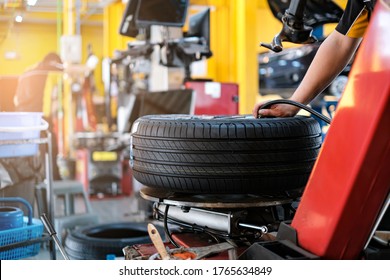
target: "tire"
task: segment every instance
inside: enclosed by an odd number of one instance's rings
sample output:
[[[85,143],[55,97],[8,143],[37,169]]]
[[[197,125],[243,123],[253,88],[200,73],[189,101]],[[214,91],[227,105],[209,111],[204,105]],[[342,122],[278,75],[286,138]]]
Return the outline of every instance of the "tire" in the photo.
[[[263,118],[257,119],[247,116],[200,116],[178,115],[150,115],[139,118],[134,124],[131,136],[130,161],[134,178],[146,186],[184,193],[209,194],[251,194],[284,195],[295,190],[303,190],[318,154],[322,141],[320,125],[312,117],[298,116],[291,118]]]
[[[147,244],[151,243],[147,229],[147,223],[113,223],[111,224],[107,224],[83,227],[69,232],[65,238],[64,247],[70,259],[79,260],[105,260],[108,254],[113,254],[118,257],[123,257],[124,255],[122,249],[127,246],[138,244]],[[159,233],[163,236],[163,230]]]

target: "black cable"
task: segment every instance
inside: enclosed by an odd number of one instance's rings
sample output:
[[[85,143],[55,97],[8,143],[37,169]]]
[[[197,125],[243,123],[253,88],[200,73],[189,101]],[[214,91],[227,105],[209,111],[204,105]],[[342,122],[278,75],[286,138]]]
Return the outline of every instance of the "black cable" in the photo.
[[[319,113],[310,107],[295,101],[284,99],[277,99],[279,100],[274,100],[267,102],[260,107],[259,109],[265,109],[265,108],[275,104],[287,104],[295,106],[305,110],[319,118],[328,124],[332,123],[331,122],[331,119]]]
[[[166,205],[165,209],[164,218],[164,229],[165,233],[169,240],[176,248],[180,248],[180,247],[173,239],[169,231],[168,226],[167,220],[168,218],[168,213],[169,205]]]

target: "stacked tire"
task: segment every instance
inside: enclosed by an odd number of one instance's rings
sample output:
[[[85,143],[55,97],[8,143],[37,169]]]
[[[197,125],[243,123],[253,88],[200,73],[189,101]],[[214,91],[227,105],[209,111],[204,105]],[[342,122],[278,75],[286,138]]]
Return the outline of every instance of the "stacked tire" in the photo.
[[[117,257],[124,257],[123,248],[137,244],[148,244],[152,242],[148,234],[147,227],[147,223],[130,223],[113,223],[89,226],[78,228],[69,232],[65,239],[64,248],[70,259],[75,260],[105,260],[108,255],[114,255]],[[163,229],[159,228],[160,234],[164,237]]]
[[[322,142],[321,130],[317,121],[310,117],[300,116],[289,118],[264,118],[256,119],[247,115],[233,116],[156,115],[149,115],[139,118],[133,125],[131,137],[130,160],[134,178],[146,186],[182,193],[203,194],[255,194],[277,196],[289,196],[300,192],[306,184],[320,149]]]

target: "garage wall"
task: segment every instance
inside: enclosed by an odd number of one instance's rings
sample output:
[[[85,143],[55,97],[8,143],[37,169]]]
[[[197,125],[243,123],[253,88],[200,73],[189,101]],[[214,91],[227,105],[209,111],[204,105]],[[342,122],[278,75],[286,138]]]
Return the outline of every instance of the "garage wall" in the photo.
[[[102,42],[103,46],[103,53],[104,57],[113,57],[115,50],[125,50],[127,47],[127,42],[134,40],[132,38],[120,35],[118,32],[123,15],[125,10],[126,4],[121,2],[116,2],[104,8],[103,23],[103,38]]]
[[[9,31],[7,35],[0,44],[0,75],[9,75],[20,74],[29,66],[39,61],[49,52],[57,50],[56,37],[56,25],[40,24],[33,24],[24,23],[20,24],[14,24]],[[17,56],[13,59],[5,59],[6,54],[11,55],[12,53]],[[6,24],[2,22],[1,25]]]
[[[46,54],[58,50],[57,41],[57,30],[56,24],[49,24],[23,23],[19,24],[14,24],[4,39],[0,41],[0,75],[19,75],[27,68],[43,59]],[[102,44],[103,32],[102,25],[98,26],[81,26],[83,61],[86,61],[87,51],[87,44],[92,44],[94,53],[101,59],[103,56],[103,42]],[[96,79],[98,90],[102,91],[103,87],[100,81],[101,73],[101,66],[96,71]],[[16,58],[8,59],[4,56],[11,53],[16,54]],[[3,21],[1,25],[5,24]]]
[[[212,7],[211,20],[211,46],[214,56],[206,62],[207,68],[207,77],[220,82],[232,82],[240,84],[240,113],[249,113],[258,94],[257,53],[265,50],[259,47],[260,42],[270,42],[276,33],[280,31],[281,23],[273,17],[270,11],[266,0],[190,0],[190,5],[201,6],[208,6]],[[0,42],[0,75],[18,75],[31,65],[42,59],[48,52],[58,50],[56,24],[38,23],[29,23],[13,24],[9,32],[3,32],[9,27],[7,22],[0,22],[1,37]],[[96,26],[82,26],[83,48],[83,57],[85,61],[87,44],[92,43],[95,54],[100,58],[111,57],[115,49],[126,49],[126,43],[132,39],[118,35],[118,29],[125,6],[121,1],[112,4],[105,9],[102,25]],[[100,80],[101,74],[100,66],[96,72],[99,92],[103,87]],[[5,54],[16,54],[16,59],[6,59]],[[336,0],[340,5],[344,6],[347,0]],[[329,32],[335,27],[325,28],[325,32]]]

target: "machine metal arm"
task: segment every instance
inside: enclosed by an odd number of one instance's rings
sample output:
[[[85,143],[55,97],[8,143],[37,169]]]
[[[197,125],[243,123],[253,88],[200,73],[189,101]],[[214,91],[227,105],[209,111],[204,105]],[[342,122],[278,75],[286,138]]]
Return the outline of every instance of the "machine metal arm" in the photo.
[[[275,36],[270,44],[265,43],[261,43],[261,46],[265,47],[275,52],[279,52],[283,50],[282,42],[284,41],[301,44],[310,44],[316,42],[317,40],[312,34],[312,27],[305,25],[304,20],[303,22],[304,11],[306,4],[306,0],[291,0],[289,7],[285,12],[282,18],[282,30]]]

